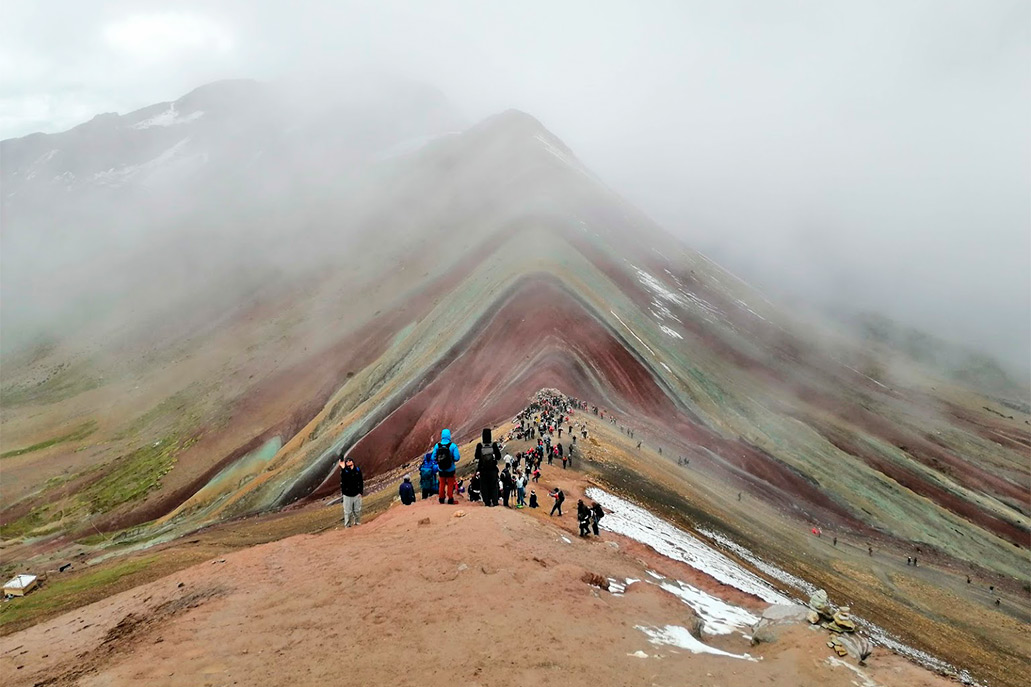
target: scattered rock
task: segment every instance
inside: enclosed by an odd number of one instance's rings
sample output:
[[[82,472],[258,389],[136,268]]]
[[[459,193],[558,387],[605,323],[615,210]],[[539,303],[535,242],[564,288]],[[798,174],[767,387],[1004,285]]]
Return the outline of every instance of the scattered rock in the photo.
[[[811,595],[809,602],[809,608],[818,613],[820,617],[827,620],[831,620],[834,613],[834,609],[829,602],[828,596],[825,590],[819,589]]]
[[[458,510],[453,513],[452,517],[456,518],[460,518],[466,516],[465,512],[461,510]]]
[[[843,635],[835,638],[837,642],[845,647],[848,651],[848,653],[857,659],[859,665],[866,666],[865,660],[872,654],[872,644],[867,638],[857,634],[851,635]]]
[[[849,606],[844,606],[834,612],[831,622],[823,624],[826,628],[834,632],[840,633],[847,632],[855,632],[856,628],[855,622],[851,618]]]
[[[457,570],[460,572],[468,569],[468,565],[463,562],[459,564]]]
[[[179,582],[177,585],[177,588],[181,588],[184,587],[184,583],[183,582]]]
[[[595,573],[585,572],[581,577],[581,581],[592,586],[608,591],[609,589],[609,583],[608,579]]]
[[[418,525],[422,526],[425,525],[429,525],[430,523],[430,518],[428,517],[424,517],[418,521]]]

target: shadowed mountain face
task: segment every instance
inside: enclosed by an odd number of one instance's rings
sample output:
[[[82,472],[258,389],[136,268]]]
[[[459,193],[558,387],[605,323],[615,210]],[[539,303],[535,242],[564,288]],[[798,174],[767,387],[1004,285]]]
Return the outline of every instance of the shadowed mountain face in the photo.
[[[333,491],[334,456],[349,449],[370,476],[404,465],[429,448],[443,425],[465,440],[512,416],[538,388],[554,387],[607,409],[649,447],[775,506],[784,518],[922,547],[1015,578],[1026,563],[1029,429],[1026,402],[1010,394],[1002,402],[937,378],[877,341],[861,346],[830,328],[782,311],[747,285],[661,230],[592,175],[563,143],[526,113],[506,112],[463,130],[439,96],[408,83],[358,104],[300,108],[297,96],[247,81],[207,85],[180,100],[121,117],[107,114],[64,134],[4,141],[4,239],[3,520],[5,540],[46,535],[56,547],[80,540],[96,526],[134,542],[170,537],[220,519],[271,510]]]

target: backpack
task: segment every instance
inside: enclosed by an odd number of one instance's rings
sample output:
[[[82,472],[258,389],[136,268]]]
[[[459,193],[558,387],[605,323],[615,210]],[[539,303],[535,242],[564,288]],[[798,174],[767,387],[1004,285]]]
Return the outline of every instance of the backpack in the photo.
[[[444,445],[438,442],[435,453],[435,458],[440,472],[449,472],[453,469],[454,465],[453,457],[451,451],[451,444]]]

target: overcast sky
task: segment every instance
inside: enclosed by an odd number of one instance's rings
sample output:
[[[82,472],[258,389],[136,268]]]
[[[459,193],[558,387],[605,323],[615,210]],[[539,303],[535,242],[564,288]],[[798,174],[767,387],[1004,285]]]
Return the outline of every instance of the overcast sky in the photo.
[[[961,342],[978,345],[1027,370],[1031,354],[1031,2],[989,0],[750,2],[520,0],[516,2],[270,1],[178,2],[59,0],[0,1],[0,138],[63,130],[105,111],[126,112],[155,102],[174,99],[206,82],[225,77],[273,78],[370,68],[410,75],[439,87],[470,120],[513,106],[537,116],[607,182],[669,229],[755,284],[816,302],[874,309]]]

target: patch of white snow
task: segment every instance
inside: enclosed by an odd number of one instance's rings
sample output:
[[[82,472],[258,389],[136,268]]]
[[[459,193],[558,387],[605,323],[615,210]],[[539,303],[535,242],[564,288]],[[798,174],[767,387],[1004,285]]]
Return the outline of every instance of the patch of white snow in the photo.
[[[659,518],[642,508],[595,487],[590,487],[585,492],[587,497],[599,503],[610,513],[601,521],[607,529],[648,545],[662,555],[685,563],[721,582],[773,604],[787,604],[792,602],[763,580],[700,540]]]
[[[185,116],[181,116],[177,111],[174,103],[171,103],[168,109],[150,118],[131,125],[131,128],[141,130],[156,127],[165,127],[183,124],[199,119],[205,114],[201,110],[195,111]]]
[[[650,643],[658,645],[670,645],[689,650],[694,653],[705,653],[752,661],[757,661],[748,654],[733,654],[707,645],[697,639],[685,628],[673,625],[667,625],[663,627],[656,627],[634,626],[648,636]]]

